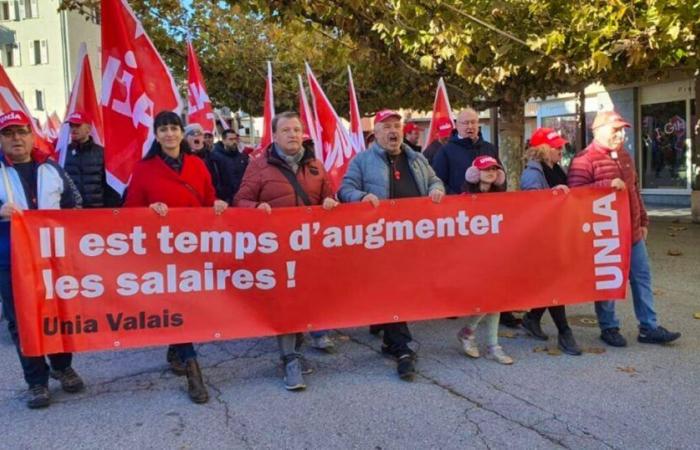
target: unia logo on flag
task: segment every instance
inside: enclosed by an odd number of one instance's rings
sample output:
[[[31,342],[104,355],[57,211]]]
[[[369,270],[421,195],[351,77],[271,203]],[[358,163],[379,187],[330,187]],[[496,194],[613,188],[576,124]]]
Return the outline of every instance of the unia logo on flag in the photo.
[[[592,207],[592,212],[601,220],[596,220],[591,223],[584,223],[582,229],[584,233],[594,232],[593,246],[596,250],[594,256],[594,267],[596,290],[608,290],[620,288],[624,281],[622,265],[621,245],[619,224],[617,211],[613,208],[613,204],[617,199],[617,194],[613,192],[594,201]]]

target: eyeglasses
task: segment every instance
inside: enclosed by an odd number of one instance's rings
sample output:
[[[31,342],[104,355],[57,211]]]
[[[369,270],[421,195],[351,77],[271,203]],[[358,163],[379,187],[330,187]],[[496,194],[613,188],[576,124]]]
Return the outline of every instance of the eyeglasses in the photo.
[[[0,131],[0,135],[7,138],[11,138],[15,136],[16,135],[22,137],[24,137],[30,134],[31,132],[29,129],[25,128],[12,128],[8,129],[4,129]]]

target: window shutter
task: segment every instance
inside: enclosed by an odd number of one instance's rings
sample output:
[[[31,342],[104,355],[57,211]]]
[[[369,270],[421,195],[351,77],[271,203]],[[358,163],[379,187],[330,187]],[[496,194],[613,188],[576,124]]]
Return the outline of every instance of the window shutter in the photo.
[[[14,20],[21,20],[25,19],[26,15],[25,6],[23,1],[19,0],[14,2],[14,6],[15,16]]]
[[[39,62],[36,59],[36,55],[35,42],[37,42],[33,40],[31,41],[30,42],[30,47],[29,51],[30,57],[30,63],[31,65],[35,65]]]
[[[41,63],[44,64],[48,64],[48,41],[46,40],[42,40],[41,43]]]
[[[20,43],[18,42],[14,44],[9,44],[12,45],[13,61],[13,66],[20,66],[21,64],[21,58]]]

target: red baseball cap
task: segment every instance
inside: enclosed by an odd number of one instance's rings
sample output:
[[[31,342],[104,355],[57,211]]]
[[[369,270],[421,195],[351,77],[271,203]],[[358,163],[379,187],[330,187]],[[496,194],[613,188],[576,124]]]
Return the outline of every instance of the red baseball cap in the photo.
[[[632,126],[626,121],[623,118],[620,114],[614,111],[599,111],[596,115],[591,128],[593,130],[602,126],[608,125],[612,125],[614,127],[626,127],[628,128]]]
[[[451,119],[447,117],[438,118],[436,123],[437,129],[437,133],[439,138],[446,138],[450,136],[454,127],[453,123]]]
[[[482,155],[475,158],[471,165],[480,170],[484,170],[495,166],[502,169],[502,168],[498,161],[494,158],[490,156],[486,155]]]
[[[406,134],[415,131],[419,130],[419,127],[413,122],[409,122],[405,124],[403,132]]]
[[[559,148],[565,145],[568,141],[560,136],[559,132],[551,128],[537,128],[530,138],[530,146],[535,147],[542,145],[547,145],[553,148]]]
[[[395,117],[401,119],[402,117],[398,112],[391,110],[387,109],[383,109],[376,113],[376,114],[374,118],[374,123],[375,125],[391,117]]]
[[[69,116],[66,120],[67,123],[75,124],[79,124],[88,123],[88,121],[84,114],[80,112],[75,112],[70,115]]]
[[[13,126],[27,126],[31,125],[31,121],[23,111],[13,110],[1,115],[0,116],[0,131],[8,127]]]

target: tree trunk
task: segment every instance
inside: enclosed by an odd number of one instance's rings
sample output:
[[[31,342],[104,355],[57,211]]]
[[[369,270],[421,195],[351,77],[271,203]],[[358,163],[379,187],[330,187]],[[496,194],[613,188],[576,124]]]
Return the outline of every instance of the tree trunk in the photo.
[[[499,149],[499,156],[505,166],[509,190],[519,190],[520,178],[523,168],[524,114],[524,102],[516,101],[514,102],[503,103],[500,108],[500,115],[498,123]]]

